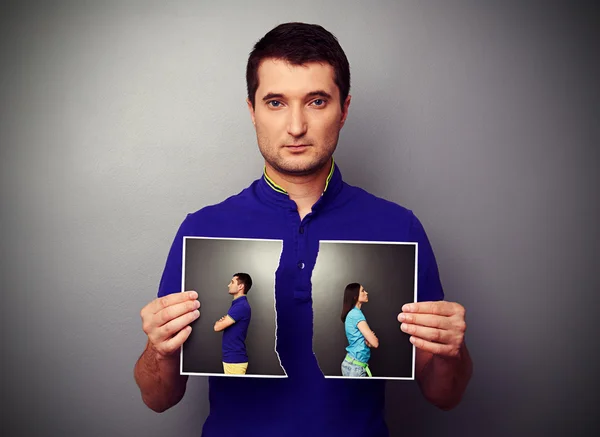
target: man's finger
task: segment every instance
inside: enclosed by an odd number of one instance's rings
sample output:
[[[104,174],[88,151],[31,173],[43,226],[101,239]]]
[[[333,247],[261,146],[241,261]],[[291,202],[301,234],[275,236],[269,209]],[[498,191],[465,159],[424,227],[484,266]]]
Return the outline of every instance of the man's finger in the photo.
[[[452,327],[452,319],[446,316],[443,316],[431,314],[409,313],[400,313],[398,316],[398,321],[401,323],[406,323],[416,325],[447,330]]]
[[[443,316],[451,316],[455,314],[457,309],[455,304],[451,302],[443,301],[436,301],[432,302],[420,302],[407,304],[402,307],[402,312],[412,313],[431,314]]]
[[[148,307],[152,314],[156,314],[163,309],[175,304],[189,300],[195,300],[198,296],[197,292],[193,291],[187,291],[185,292],[173,293],[156,299],[151,302]]]
[[[170,339],[159,344],[155,347],[157,351],[161,354],[166,356],[171,355],[177,351],[187,339],[191,333],[192,329],[190,326],[187,326]]]
[[[157,342],[163,342],[170,337],[174,335],[189,325],[198,318],[200,317],[200,313],[198,310],[194,310],[194,311],[186,313],[170,321],[156,330],[154,341]]]
[[[187,300],[164,308],[157,313],[153,317],[153,322],[157,327],[162,326],[179,317],[187,313],[189,313],[199,308],[201,303],[197,300]]]
[[[401,330],[406,333],[418,338],[426,340],[430,342],[445,344],[450,343],[453,338],[451,333],[449,331],[404,323],[401,326]]]
[[[454,345],[445,345],[443,344],[430,342],[421,338],[411,336],[410,341],[414,346],[422,350],[438,355],[450,357],[457,357],[459,354],[459,348]]]

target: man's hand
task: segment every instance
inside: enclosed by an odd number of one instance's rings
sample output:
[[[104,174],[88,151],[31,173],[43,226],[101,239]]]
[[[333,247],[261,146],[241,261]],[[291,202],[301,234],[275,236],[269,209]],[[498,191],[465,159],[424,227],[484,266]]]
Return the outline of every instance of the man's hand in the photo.
[[[410,341],[418,348],[436,355],[455,358],[459,356],[463,346],[466,327],[464,307],[457,303],[441,301],[425,302],[412,303],[404,305],[401,312],[398,316],[402,331],[411,335]]]
[[[224,330],[235,323],[235,320],[229,316],[227,313],[226,315],[220,318],[214,325],[214,330],[215,332],[219,332]]]
[[[198,295],[195,291],[189,291],[170,294],[152,301],[141,310],[142,327],[148,338],[149,346],[154,349],[159,360],[172,356],[188,338],[191,332],[189,324],[198,318],[200,303],[197,299]]]
[[[466,328],[465,317],[465,310],[460,304],[444,301],[411,303],[404,305],[398,319],[401,324],[401,330],[411,335],[410,340],[417,349],[415,368],[417,381],[422,392],[428,401],[444,410],[449,410],[459,404],[465,391],[472,374],[472,361],[464,340]]]

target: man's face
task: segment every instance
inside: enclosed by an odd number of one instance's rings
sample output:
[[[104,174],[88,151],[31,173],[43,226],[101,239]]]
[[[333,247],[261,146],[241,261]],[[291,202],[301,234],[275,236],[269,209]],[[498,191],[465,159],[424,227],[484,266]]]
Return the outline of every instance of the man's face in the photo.
[[[328,163],[336,148],[340,131],[347,117],[350,95],[346,100],[342,111],[338,87],[334,81],[334,69],[330,64],[312,63],[297,66],[289,64],[284,60],[264,59],[258,70],[259,86],[255,95],[255,108],[247,101],[256,132],[259,149],[267,164],[280,173],[295,176],[301,176],[311,174],[319,170]]]
[[[237,294],[241,289],[241,284],[239,284],[238,279],[235,275],[228,285],[228,293],[231,294]]]

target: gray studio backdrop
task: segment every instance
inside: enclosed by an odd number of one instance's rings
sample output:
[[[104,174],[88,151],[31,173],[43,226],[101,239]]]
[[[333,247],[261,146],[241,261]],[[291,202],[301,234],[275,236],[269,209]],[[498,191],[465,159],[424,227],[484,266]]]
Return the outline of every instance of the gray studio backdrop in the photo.
[[[392,435],[480,436],[575,435],[597,435],[594,386],[598,367],[595,311],[599,303],[598,198],[599,175],[598,15],[596,2],[431,0],[331,1],[326,0],[233,2],[81,1],[4,2],[0,20],[0,164],[1,228],[2,435],[37,436],[197,436],[209,409],[206,378],[191,379],[183,402],[161,415],[144,407],[133,379],[133,366],[145,344],[139,312],[155,295],[170,244],[185,214],[238,192],[262,173],[262,163],[245,103],[245,64],[253,43],[279,22],[295,20],[320,23],[337,35],[351,62],[353,98],[348,119],[335,157],[347,181],[412,209],[423,222],[436,253],[447,298],[467,307],[468,341],[476,365],[473,379],[461,406],[448,413],[426,404],[413,380],[388,382],[387,408]]]
[[[321,370],[325,376],[341,376],[341,363],[345,356],[348,343],[341,317],[341,312],[345,287],[350,283],[356,282],[362,284],[368,293],[369,301],[363,304],[361,309],[369,326],[376,334],[380,344],[378,348],[372,349],[369,367],[374,377],[413,378],[413,347],[409,340],[409,335],[401,331],[397,319],[403,305],[415,301],[415,272],[416,244],[410,244],[331,242],[321,242],[311,280],[314,318],[313,350],[316,356]]]
[[[185,255],[184,290],[197,290],[201,304],[200,311],[201,315],[192,325],[192,332],[183,347],[183,359],[182,368],[184,373],[223,373],[222,356],[222,332],[215,333],[213,327],[215,322],[228,312],[233,299],[228,293],[228,284],[233,274],[240,272],[248,273],[254,282],[246,297],[252,310],[246,341],[246,350],[249,360],[247,374],[257,375],[286,376],[275,350],[276,335],[275,291],[275,272],[278,268],[282,249],[282,241],[214,239],[187,237],[185,241]]]

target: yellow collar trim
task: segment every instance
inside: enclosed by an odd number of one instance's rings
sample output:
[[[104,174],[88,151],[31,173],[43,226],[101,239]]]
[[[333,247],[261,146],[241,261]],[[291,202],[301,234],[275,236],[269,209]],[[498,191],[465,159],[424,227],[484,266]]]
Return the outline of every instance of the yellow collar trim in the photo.
[[[266,164],[263,170],[264,177],[268,185],[274,190],[280,193],[284,194],[288,194],[286,190],[274,182],[267,174],[266,169]],[[332,164],[325,184],[324,193],[327,189],[330,181],[333,175],[335,167],[335,163],[332,157]]]

